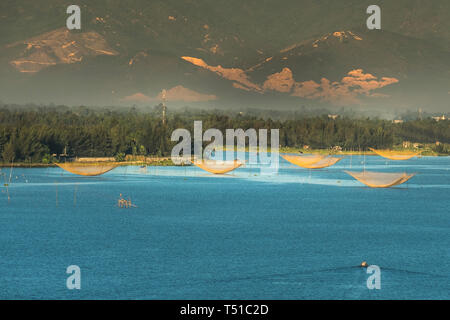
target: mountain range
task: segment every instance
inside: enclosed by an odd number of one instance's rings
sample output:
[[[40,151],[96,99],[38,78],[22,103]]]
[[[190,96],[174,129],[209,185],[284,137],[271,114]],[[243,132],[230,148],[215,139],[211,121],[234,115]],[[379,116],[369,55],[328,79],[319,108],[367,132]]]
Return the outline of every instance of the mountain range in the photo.
[[[162,90],[166,88],[169,107],[190,106],[221,108],[238,108],[249,107],[279,109],[295,109],[305,105],[312,106],[371,108],[382,110],[422,109],[427,111],[444,112],[450,109],[450,2],[446,0],[425,1],[421,0],[374,1],[356,0],[237,1],[177,0],[129,0],[67,1],[63,0],[5,1],[0,3],[0,100],[9,103],[53,103],[73,105],[156,105],[162,100]],[[71,4],[81,6],[82,30],[66,30],[67,8]],[[366,7],[377,3],[381,9],[381,30],[368,30],[366,26]]]

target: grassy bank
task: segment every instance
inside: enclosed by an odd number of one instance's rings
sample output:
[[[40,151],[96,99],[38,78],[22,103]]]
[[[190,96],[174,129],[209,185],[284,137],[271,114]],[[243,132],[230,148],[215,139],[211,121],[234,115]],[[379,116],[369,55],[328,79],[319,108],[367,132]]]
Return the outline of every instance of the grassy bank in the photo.
[[[315,154],[338,155],[376,155],[376,153],[369,151],[338,151],[323,149],[312,149],[290,148],[281,148],[279,153],[294,153]],[[399,153],[407,151],[414,152],[421,152],[419,156],[449,156],[449,153],[439,153],[429,149],[413,150],[397,149],[393,149],[400,152]]]
[[[119,162],[119,166],[145,166],[143,165],[150,166],[175,166],[175,165],[170,158],[166,158],[162,159],[158,159],[153,161],[127,161]],[[8,168],[12,167],[17,168],[37,168],[58,167],[53,163],[26,163],[22,162],[12,163],[6,163],[2,162],[0,165],[1,168]],[[85,163],[84,161],[79,163]]]
[[[309,149],[286,147],[284,147],[279,150],[280,153],[307,154],[340,155],[377,155],[371,151],[351,151],[343,150],[343,151],[327,149]],[[119,166],[178,166],[168,157],[152,157],[145,160],[146,161],[139,160],[119,161]],[[38,168],[57,167],[55,163],[42,163],[16,162],[12,163],[0,162],[0,168],[8,168],[12,167],[17,168]],[[400,153],[406,151],[421,151],[420,156],[449,156],[450,154],[446,153],[439,153],[433,150],[429,147],[418,150],[411,150],[399,148],[394,148]],[[85,163],[90,161],[100,162],[94,158],[83,158],[85,159],[79,163]],[[248,152],[250,148],[246,147],[244,151]],[[271,152],[271,147],[267,148],[267,152]],[[230,151],[226,148],[223,148],[222,151]]]
[[[345,150],[323,149],[315,149],[307,148],[309,149],[290,147],[282,147],[279,149],[279,153],[310,154],[336,155],[375,155],[377,154],[371,151],[351,150]],[[421,152],[420,155],[423,156],[449,156],[450,152],[437,152],[432,149],[432,144],[423,148],[417,149],[406,149],[399,146],[393,148],[392,150],[397,151],[401,154],[403,152]],[[224,148],[220,150],[226,151],[230,151],[232,149],[224,147]],[[249,149],[247,146],[244,151],[248,153]],[[267,147],[267,152],[271,152],[271,148]],[[447,146],[447,149],[443,150],[450,150],[449,146]],[[237,148],[234,148],[234,151],[237,151]]]

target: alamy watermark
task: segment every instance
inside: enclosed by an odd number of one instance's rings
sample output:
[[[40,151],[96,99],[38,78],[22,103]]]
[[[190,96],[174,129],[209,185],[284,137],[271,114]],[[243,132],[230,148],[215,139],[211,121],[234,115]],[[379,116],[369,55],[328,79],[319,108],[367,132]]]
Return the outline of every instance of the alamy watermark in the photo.
[[[366,282],[367,288],[371,290],[376,289],[378,290],[381,289],[381,270],[379,266],[375,265],[371,265],[367,267],[366,272],[367,274],[371,274],[368,278]]]
[[[77,5],[71,5],[67,8],[66,13],[71,15],[66,19],[66,25],[69,30],[75,30],[73,29],[80,30],[81,28],[81,10],[79,6]]]
[[[81,30],[81,8],[77,5],[71,5],[67,7],[66,13],[71,15],[66,19],[66,25],[69,30]],[[371,5],[366,9],[366,13],[371,15],[366,19],[366,25],[369,30],[381,29],[381,8],[377,5]]]
[[[75,265],[71,265],[67,267],[66,272],[66,273],[71,275],[66,279],[66,285],[67,289],[71,290],[75,289],[80,290],[81,288],[81,270],[79,266]]]
[[[379,29],[377,30],[381,29],[381,8],[377,5],[371,5],[367,8],[366,12],[367,14],[371,14],[368,18],[366,22],[367,28],[370,30]]]

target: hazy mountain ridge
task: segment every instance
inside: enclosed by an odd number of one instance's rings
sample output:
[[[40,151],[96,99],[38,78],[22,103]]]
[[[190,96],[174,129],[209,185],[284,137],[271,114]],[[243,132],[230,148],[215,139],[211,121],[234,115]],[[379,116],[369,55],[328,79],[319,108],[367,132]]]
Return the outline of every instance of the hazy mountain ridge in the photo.
[[[368,31],[365,27],[367,1],[281,1],[256,1],[217,3],[206,1],[126,1],[79,1],[82,12],[82,31],[71,31],[65,45],[76,39],[78,47],[59,56],[55,50],[46,51],[40,48],[27,56],[24,48],[12,47],[10,44],[49,40],[48,34],[65,27],[65,9],[71,2],[48,0],[31,3],[23,1],[4,1],[0,6],[0,31],[2,47],[0,54],[0,92],[2,100],[74,103],[120,104],[125,97],[140,93],[149,97],[156,97],[162,88],[171,89],[180,85],[201,95],[217,96],[214,106],[242,104],[257,106],[262,98],[260,94],[246,93],[228,80],[182,60],[183,55],[205,60],[208,65],[243,70],[252,82],[262,86],[267,78],[289,68],[295,81],[314,81],[318,84],[322,78],[340,82],[350,71],[362,69],[364,73],[379,78],[398,78],[398,84],[380,89],[380,95],[391,96],[391,101],[384,99],[379,103],[415,107],[433,103],[444,111],[450,88],[449,60],[450,28],[449,21],[450,5],[449,1],[377,1],[382,8],[382,31]],[[31,68],[34,74],[19,74],[18,63],[30,56],[48,63],[48,68]],[[287,98],[277,92],[266,91],[265,95],[273,96],[273,102],[283,106],[295,103],[316,103],[315,99]],[[103,44],[91,51],[82,40],[87,35]]]

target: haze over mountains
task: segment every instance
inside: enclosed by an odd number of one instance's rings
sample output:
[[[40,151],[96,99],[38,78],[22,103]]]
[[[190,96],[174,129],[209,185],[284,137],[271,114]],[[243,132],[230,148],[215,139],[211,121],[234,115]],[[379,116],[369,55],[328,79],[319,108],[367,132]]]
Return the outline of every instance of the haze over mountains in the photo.
[[[161,98],[161,90],[166,89],[170,106],[187,106],[223,108],[255,107],[277,109],[296,109],[303,105],[336,108],[346,107],[383,110],[421,109],[431,112],[450,112],[450,2],[445,0],[426,1],[420,0],[373,1],[355,0],[235,1],[180,0],[124,1],[117,0],[75,1],[48,0],[32,1],[1,1],[0,8],[0,100],[4,102],[108,105],[157,104]],[[81,31],[67,31],[66,26],[66,7],[74,3],[81,7],[82,27]],[[382,30],[367,30],[366,25],[366,7],[376,3],[382,8]]]

